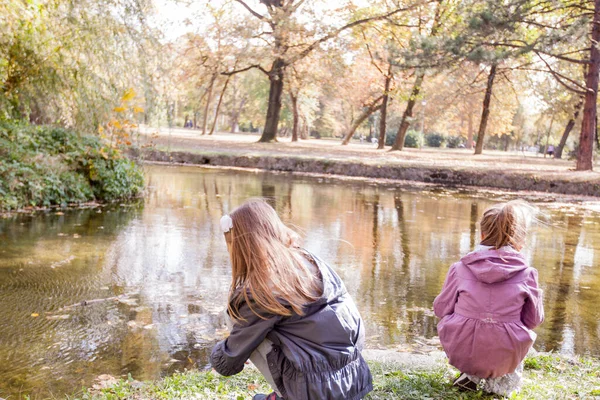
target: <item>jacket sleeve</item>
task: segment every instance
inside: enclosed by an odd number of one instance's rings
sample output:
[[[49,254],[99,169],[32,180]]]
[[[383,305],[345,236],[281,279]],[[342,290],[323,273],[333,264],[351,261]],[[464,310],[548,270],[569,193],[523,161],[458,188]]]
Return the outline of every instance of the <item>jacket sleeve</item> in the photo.
[[[526,327],[530,329],[533,329],[540,325],[544,320],[543,293],[542,289],[539,288],[537,271],[533,267],[531,274],[526,282],[527,286],[527,297],[521,313],[521,320]]]
[[[458,298],[458,279],[456,271],[456,263],[449,268],[441,293],[435,298],[433,305],[435,315],[440,319],[453,313],[454,311],[455,304]]]
[[[276,324],[283,317],[272,315],[264,315],[268,319],[263,319],[253,313],[247,303],[243,303],[239,309],[240,315],[244,317],[246,321],[234,321],[232,329],[228,338],[220,342],[213,348],[210,359],[212,367],[220,374],[226,376],[234,375],[242,371],[245,363],[249,358],[252,352],[259,346]]]

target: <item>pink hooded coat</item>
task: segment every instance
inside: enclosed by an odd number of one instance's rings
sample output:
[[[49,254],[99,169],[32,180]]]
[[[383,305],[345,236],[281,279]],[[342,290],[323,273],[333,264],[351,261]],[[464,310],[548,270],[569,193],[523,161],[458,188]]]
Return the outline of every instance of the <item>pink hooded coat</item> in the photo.
[[[532,330],[543,322],[544,314],[542,299],[542,290],[538,288],[538,279],[537,270],[526,265],[524,257],[511,249],[502,248],[498,250],[486,250],[469,253],[449,269],[442,291],[434,301],[434,313],[441,319],[438,325],[438,333],[443,347],[452,365],[464,373],[482,378],[496,378],[513,372],[524,358],[535,340],[536,335]]]

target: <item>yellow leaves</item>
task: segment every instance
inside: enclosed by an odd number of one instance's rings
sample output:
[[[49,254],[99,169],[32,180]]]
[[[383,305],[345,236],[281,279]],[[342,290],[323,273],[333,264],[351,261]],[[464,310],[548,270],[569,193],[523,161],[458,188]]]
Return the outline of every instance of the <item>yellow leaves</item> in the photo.
[[[140,106],[130,104],[136,97],[135,89],[131,88],[125,91],[121,98],[120,104],[113,107],[112,111],[115,113],[110,121],[98,127],[98,134],[103,139],[107,148],[100,150],[100,155],[106,159],[108,156],[107,152],[122,145],[132,146],[131,135],[131,130],[139,127],[135,120],[135,115],[146,111]]]
[[[102,148],[101,148],[99,152],[101,156],[105,159],[108,159],[108,153],[107,155],[106,151],[104,147]]]
[[[31,317],[35,318],[39,317],[39,313],[33,313],[32,312]]]
[[[116,120],[111,120],[108,125],[117,129],[122,129],[122,125],[121,122],[115,119]]]
[[[133,88],[128,88],[124,93],[121,99],[122,102],[126,102],[130,101],[134,99],[136,95],[136,93]]]

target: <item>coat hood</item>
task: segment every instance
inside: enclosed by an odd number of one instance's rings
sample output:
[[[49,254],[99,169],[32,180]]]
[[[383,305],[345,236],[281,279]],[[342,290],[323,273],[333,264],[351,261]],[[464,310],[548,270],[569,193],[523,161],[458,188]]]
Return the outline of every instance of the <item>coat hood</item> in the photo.
[[[492,283],[501,282],[510,279],[518,273],[528,268],[524,258],[520,253],[498,249],[471,252],[460,260],[474,275],[478,281],[486,283]]]

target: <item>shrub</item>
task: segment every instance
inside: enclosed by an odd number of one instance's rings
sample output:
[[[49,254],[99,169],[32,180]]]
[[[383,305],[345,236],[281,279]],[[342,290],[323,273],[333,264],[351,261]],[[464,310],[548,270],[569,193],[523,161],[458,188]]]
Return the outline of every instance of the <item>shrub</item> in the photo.
[[[385,143],[387,146],[392,146],[396,140],[397,132],[396,130],[394,130],[386,132],[386,136]]]
[[[463,144],[463,138],[459,136],[449,136],[448,138],[447,136],[446,144],[448,148],[458,148],[460,144]]]
[[[436,133],[430,133],[425,136],[425,139],[428,147],[434,147],[438,148],[443,146],[446,142],[446,136],[442,134]]]
[[[107,201],[136,196],[143,190],[144,179],[140,167],[125,157],[119,149],[105,146],[99,137],[82,135],[66,129],[5,122],[0,122],[0,210],[10,210],[30,206],[48,206],[57,205],[64,206],[71,203],[79,203],[92,200]]]
[[[409,130],[406,135],[405,137],[404,146],[410,148],[418,148],[422,146],[422,135],[418,132],[413,130]]]
[[[404,143],[404,147],[413,148],[419,148],[421,145],[421,137],[420,133],[413,130],[410,130],[406,133]],[[386,135],[386,145],[390,146],[394,144],[397,134],[397,130],[390,131]]]

